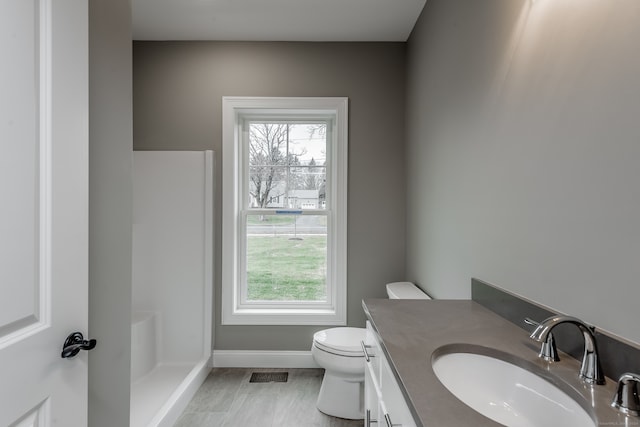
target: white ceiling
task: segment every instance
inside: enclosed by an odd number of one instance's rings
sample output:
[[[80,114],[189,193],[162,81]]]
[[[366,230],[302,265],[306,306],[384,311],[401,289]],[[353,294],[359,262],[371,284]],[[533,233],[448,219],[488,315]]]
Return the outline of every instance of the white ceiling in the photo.
[[[424,5],[426,0],[132,0],[133,18],[133,39],[138,40],[222,40],[245,41],[406,41]]]

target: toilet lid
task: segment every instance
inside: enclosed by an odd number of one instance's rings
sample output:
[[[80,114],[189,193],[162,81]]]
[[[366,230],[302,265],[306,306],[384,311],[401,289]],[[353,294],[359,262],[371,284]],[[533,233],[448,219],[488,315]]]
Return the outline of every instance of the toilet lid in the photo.
[[[341,327],[337,328],[332,328],[316,332],[314,335],[314,343],[318,348],[328,352],[352,357],[357,356],[363,357],[361,342],[365,340],[366,332],[365,328]]]

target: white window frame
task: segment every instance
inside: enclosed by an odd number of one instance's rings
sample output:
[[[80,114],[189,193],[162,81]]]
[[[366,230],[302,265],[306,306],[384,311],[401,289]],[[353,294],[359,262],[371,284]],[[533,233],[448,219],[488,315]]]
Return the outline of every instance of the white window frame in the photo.
[[[348,138],[348,97],[223,97],[222,104],[223,145],[222,242],[222,290],[221,319],[223,325],[346,325],[347,271],[347,192]],[[243,179],[242,125],[245,117],[269,115],[281,117],[287,115],[294,117],[333,117],[333,131],[328,131],[327,150],[327,181],[330,187],[326,193],[332,198],[333,206],[328,216],[327,256],[328,270],[328,304],[310,304],[306,301],[296,305],[289,302],[285,306],[245,305],[241,304],[239,280],[242,276],[240,257],[244,231],[241,219]]]

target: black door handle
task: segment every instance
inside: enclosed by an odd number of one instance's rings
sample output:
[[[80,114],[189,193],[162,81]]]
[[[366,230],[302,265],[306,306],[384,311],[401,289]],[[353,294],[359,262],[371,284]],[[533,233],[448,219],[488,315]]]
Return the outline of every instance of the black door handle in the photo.
[[[61,354],[61,358],[71,358],[77,355],[80,350],[90,350],[95,348],[97,342],[95,339],[85,340],[82,333],[78,332],[74,332],[69,335],[66,339],[63,346],[63,350]]]

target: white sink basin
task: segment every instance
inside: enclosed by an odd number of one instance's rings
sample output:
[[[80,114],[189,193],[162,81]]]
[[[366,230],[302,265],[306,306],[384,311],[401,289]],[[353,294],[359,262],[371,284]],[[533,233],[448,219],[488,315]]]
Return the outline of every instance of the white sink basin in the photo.
[[[435,374],[445,387],[459,399],[474,410],[495,421],[509,427],[545,427],[552,426],[575,427],[595,427],[596,423],[580,404],[555,385],[524,368],[497,358],[475,353],[459,352],[441,352],[433,357],[432,363]]]

